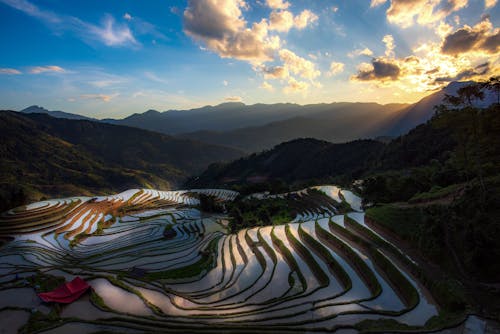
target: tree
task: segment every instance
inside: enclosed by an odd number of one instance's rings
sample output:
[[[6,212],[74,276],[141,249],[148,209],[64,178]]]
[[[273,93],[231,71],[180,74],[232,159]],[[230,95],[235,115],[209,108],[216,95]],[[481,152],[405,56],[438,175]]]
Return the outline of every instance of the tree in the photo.
[[[484,95],[483,88],[486,88],[485,84],[475,83],[462,87],[457,90],[457,96],[450,95],[446,94],[444,100],[445,102],[458,107],[462,105],[464,111],[471,117],[470,121],[466,125],[467,127],[471,126],[472,140],[473,154],[467,154],[467,144],[465,141],[464,152],[467,162],[467,155],[471,155],[475,158],[475,162],[477,169],[478,176],[483,192],[483,197],[486,195],[486,189],[484,183],[483,176],[482,163],[480,158],[480,154],[478,128],[478,118],[477,120],[478,109],[473,106],[473,102],[476,100],[484,100]],[[495,80],[491,80],[493,85],[495,84]]]
[[[482,83],[482,88],[485,88],[491,91],[492,91],[496,92],[497,98],[497,104],[500,104],[500,76],[494,76],[496,77],[492,77],[487,81]]]
[[[474,83],[460,88],[457,91],[457,96],[450,95],[446,94],[445,95],[444,101],[455,106],[460,106],[460,105],[468,107],[472,107],[474,100],[484,100],[484,94],[482,85]]]

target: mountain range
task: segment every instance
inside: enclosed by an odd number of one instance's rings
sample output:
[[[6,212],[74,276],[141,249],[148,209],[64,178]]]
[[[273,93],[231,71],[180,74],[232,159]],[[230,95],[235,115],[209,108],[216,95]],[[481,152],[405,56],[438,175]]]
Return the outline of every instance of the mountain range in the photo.
[[[135,127],[212,144],[228,146],[251,153],[269,149],[282,142],[300,138],[311,137],[336,143],[350,141],[360,138],[374,138],[382,136],[396,137],[407,132],[416,126],[429,120],[434,113],[434,106],[441,104],[446,94],[453,95],[459,88],[470,84],[470,82],[453,82],[441,90],[437,91],[414,104],[389,104],[383,105],[375,103],[338,103],[301,105],[288,103],[247,105],[237,102],[225,103],[218,105],[186,110],[171,110],[163,112],[149,110],[141,114],[137,113],[122,119],[104,119],[99,122]],[[88,119],[83,116],[57,111],[49,111],[40,107],[33,106],[21,111],[31,113],[35,112],[48,114],[54,117],[76,119]],[[494,102],[494,95],[487,91],[485,101],[479,101],[477,105],[486,106]]]

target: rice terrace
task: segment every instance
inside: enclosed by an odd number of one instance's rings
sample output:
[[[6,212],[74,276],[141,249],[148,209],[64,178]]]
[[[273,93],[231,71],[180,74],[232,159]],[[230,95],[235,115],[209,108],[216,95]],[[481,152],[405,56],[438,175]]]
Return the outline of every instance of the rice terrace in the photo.
[[[24,331],[37,330],[37,326],[55,333],[88,329],[119,329],[124,332],[149,331],[164,329],[182,332],[213,331],[227,332],[334,331],[349,333],[355,329],[369,328],[373,320],[383,319],[400,328],[419,329],[439,314],[439,307],[418,278],[418,266],[395,246],[366,224],[360,198],[351,192],[332,186],[322,186],[293,193],[276,195],[256,194],[261,202],[271,197],[286,198],[301,209],[293,221],[280,225],[245,229],[228,234],[226,217],[222,214],[205,214],[198,209],[200,194],[211,196],[219,203],[231,202],[239,195],[235,191],[216,189],[177,191],[131,190],[116,195],[92,198],[80,197],[43,201],[7,211],[1,218],[1,234],[8,238],[1,250],[0,308],[12,318],[12,326],[27,321],[27,312],[36,309]],[[59,282],[70,281],[76,277],[84,278],[92,288],[91,293],[75,303],[62,307],[57,321],[51,318],[54,306],[41,305],[35,293]],[[323,195],[321,205],[313,206],[307,200],[310,195]],[[36,291],[29,286],[32,281],[36,284]]]
[[[339,334],[500,334],[500,0],[84,0],[0,0],[0,297],[0,334],[151,334],[155,333],[228,334],[334,333]]]

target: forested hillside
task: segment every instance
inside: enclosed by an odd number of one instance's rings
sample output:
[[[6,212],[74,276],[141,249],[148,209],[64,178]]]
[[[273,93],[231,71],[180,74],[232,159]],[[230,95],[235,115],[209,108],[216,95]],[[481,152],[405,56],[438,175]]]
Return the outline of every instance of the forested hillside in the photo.
[[[186,140],[181,140],[149,131],[88,121],[62,119],[40,114],[31,114],[27,115],[3,110],[0,114],[0,161],[2,173],[0,181],[1,211],[45,197],[87,195],[115,192],[136,187],[152,187],[167,189],[182,182],[189,176],[200,171],[212,162],[238,158],[242,153],[233,149]]]

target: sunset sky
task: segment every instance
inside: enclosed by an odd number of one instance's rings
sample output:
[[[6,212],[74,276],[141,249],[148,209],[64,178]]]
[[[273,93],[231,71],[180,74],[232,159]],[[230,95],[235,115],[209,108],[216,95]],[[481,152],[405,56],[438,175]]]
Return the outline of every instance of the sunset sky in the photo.
[[[485,78],[500,73],[500,6],[496,0],[345,0],[189,0],[185,1],[91,0],[82,1],[30,0],[0,0],[0,108],[18,110],[34,104],[53,110],[61,110],[99,118],[122,117],[149,109],[163,110],[191,108],[230,101],[241,101],[247,104],[260,103],[293,102],[302,104],[339,101],[414,102],[451,81]]]

